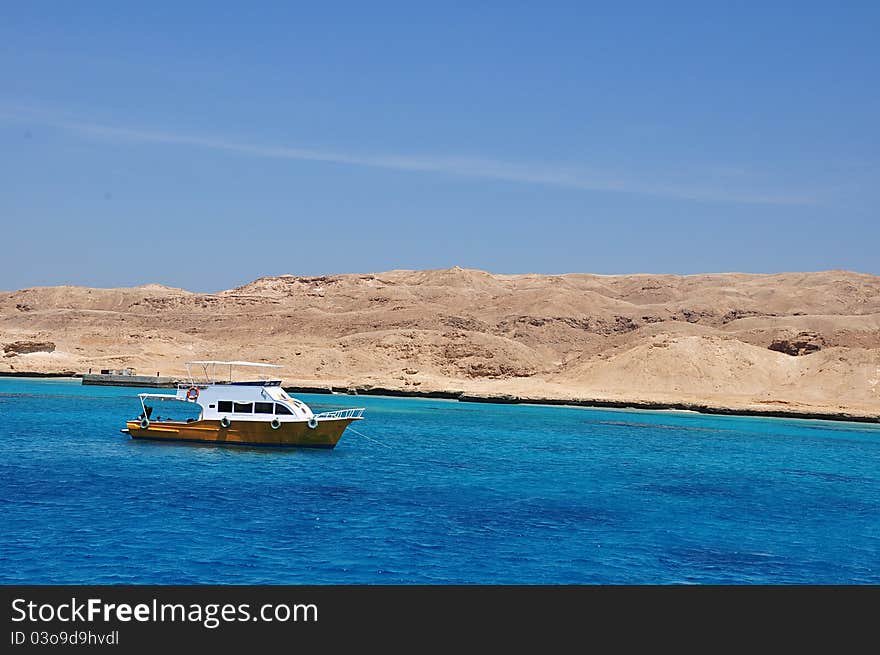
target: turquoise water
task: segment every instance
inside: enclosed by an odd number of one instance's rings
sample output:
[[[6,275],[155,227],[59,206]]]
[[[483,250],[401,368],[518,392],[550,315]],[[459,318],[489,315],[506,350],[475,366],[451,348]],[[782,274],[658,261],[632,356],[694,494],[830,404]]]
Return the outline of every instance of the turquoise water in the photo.
[[[135,388],[81,387],[78,381],[0,379],[0,583],[275,583],[280,584],[371,583],[660,583],[880,583],[880,426],[843,423],[574,408],[459,403],[455,401],[337,396],[299,396],[316,409],[365,406],[367,419],[353,426],[375,442],[348,431],[333,451],[257,449],[140,442],[118,432],[124,420],[141,412]]]

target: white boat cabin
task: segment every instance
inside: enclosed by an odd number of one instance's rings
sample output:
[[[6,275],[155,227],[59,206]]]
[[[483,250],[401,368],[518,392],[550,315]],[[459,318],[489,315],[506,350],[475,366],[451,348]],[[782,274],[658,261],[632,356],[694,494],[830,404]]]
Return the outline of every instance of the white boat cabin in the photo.
[[[315,415],[305,403],[292,397],[281,388],[281,380],[268,377],[261,371],[255,380],[234,381],[232,373],[235,367],[250,367],[264,369],[281,368],[277,365],[246,362],[204,361],[186,363],[190,381],[178,385],[176,394],[139,393],[145,416],[149,415],[146,400],[173,400],[197,404],[200,409],[198,420],[257,421],[313,421],[326,415]],[[197,379],[192,372],[196,365],[204,371],[203,379]],[[228,376],[221,379],[217,375],[226,372],[228,366]]]

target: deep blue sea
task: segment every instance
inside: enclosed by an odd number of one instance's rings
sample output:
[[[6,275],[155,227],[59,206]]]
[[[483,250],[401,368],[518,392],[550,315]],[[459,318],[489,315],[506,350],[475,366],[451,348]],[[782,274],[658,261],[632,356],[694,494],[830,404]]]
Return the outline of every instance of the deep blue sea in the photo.
[[[286,450],[141,442],[118,432],[125,420],[141,412],[135,388],[81,386],[79,381],[4,379],[0,386],[0,583],[432,584],[436,583],[567,584],[827,584],[880,584],[880,426],[821,421],[722,417],[684,413],[462,403],[456,401],[320,395],[298,396],[317,410],[365,405],[367,419],[352,426],[370,439],[347,430],[336,450]]]

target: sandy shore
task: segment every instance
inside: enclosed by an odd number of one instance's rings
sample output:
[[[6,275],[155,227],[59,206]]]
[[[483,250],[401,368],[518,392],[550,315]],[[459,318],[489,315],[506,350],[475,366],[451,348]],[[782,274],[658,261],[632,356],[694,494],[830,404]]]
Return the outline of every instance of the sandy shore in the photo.
[[[405,389],[367,385],[349,385],[342,387],[302,385],[285,383],[284,387],[290,394],[320,394],[346,396],[352,398],[358,396],[375,396],[454,400],[461,402],[470,402],[496,404],[524,404],[661,411],[691,412],[705,414],[822,420],[844,421],[880,424],[880,415],[872,411],[857,411],[815,407],[772,407],[742,404],[712,404],[671,400],[663,401],[654,400],[566,397],[550,397],[531,395],[520,396],[509,394],[468,392],[452,389],[426,390]],[[0,372],[0,377],[27,379],[79,379],[83,375],[69,372],[55,373],[27,372],[18,373]]]

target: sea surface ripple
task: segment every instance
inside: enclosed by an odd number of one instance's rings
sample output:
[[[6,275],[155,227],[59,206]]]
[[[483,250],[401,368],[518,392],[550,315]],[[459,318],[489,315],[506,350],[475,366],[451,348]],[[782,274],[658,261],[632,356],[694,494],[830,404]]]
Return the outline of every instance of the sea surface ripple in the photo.
[[[171,444],[135,441],[118,430],[140,411],[136,388],[82,387],[78,380],[29,380],[0,378],[0,582],[7,584],[753,584],[880,584],[880,426],[830,422],[578,408],[480,404],[441,400],[301,395],[316,410],[365,405],[367,419],[353,426],[369,439],[349,430],[334,451]]]

